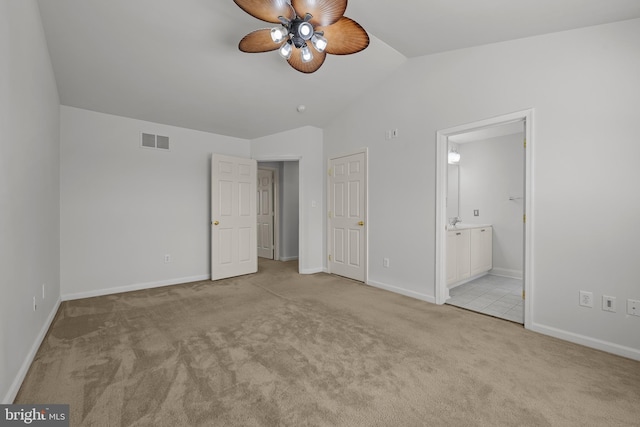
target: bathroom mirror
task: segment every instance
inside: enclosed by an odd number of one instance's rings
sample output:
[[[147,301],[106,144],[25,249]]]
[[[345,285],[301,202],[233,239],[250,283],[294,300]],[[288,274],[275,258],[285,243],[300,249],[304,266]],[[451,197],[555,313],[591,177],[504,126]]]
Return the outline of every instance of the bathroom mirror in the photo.
[[[447,216],[448,220],[454,217],[459,217],[459,165],[455,165],[449,164],[448,167],[447,196],[446,206],[447,208]]]

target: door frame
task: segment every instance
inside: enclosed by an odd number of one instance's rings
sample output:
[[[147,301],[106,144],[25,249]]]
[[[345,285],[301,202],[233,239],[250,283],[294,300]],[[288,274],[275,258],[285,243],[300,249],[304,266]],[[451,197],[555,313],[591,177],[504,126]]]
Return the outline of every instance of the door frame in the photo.
[[[298,177],[299,189],[298,193],[299,197],[298,210],[299,214],[298,237],[298,274],[310,274],[302,271],[307,259],[306,254],[307,251],[301,249],[307,247],[307,238],[304,232],[303,224],[306,220],[307,215],[303,208],[301,201],[304,200],[303,188],[303,176],[302,171],[305,166],[303,162],[303,156],[293,155],[263,155],[259,156],[252,156],[252,159],[256,160],[258,164],[262,162],[284,162],[293,161],[298,162],[299,168]]]
[[[533,267],[534,242],[533,238],[534,222],[533,207],[534,203],[533,192],[534,187],[533,174],[533,152],[534,144],[533,125],[534,111],[533,108],[461,125],[437,131],[436,136],[436,239],[435,276],[435,295],[437,304],[444,304],[449,297],[449,290],[446,283],[446,237],[447,217],[446,213],[448,140],[450,136],[510,123],[517,121],[524,121],[525,127],[525,191],[524,200],[525,204],[524,245],[524,264],[523,269],[524,291],[524,325],[525,329],[531,329],[532,325],[534,276]]]
[[[258,161],[258,170],[264,170],[272,172],[272,190],[273,198],[272,202],[273,214],[273,220],[274,222],[272,230],[273,234],[273,239],[274,261],[280,261],[279,250],[280,243],[279,240],[279,230],[280,226],[279,219],[280,221],[279,202],[279,178],[278,169],[274,168],[266,167],[261,167]]]
[[[364,283],[368,285],[369,269],[369,252],[368,248],[369,236],[369,225],[368,221],[369,199],[369,164],[368,147],[364,147],[356,150],[332,156],[327,158],[327,168],[332,160],[359,154],[364,154],[365,172],[364,216],[365,227],[364,234]],[[329,169],[327,172],[326,190],[327,212],[325,228],[326,228],[326,251],[327,273],[333,274],[331,270],[331,263],[328,258],[331,250],[332,239],[330,225],[330,219],[328,214],[331,203],[331,177]]]

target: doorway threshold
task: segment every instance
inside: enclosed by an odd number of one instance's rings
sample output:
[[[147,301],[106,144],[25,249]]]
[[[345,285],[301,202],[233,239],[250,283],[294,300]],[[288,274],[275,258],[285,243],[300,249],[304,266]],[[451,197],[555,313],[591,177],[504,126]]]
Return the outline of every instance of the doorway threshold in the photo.
[[[521,324],[524,324],[524,300],[522,299],[523,283],[522,279],[517,279],[493,275],[489,274],[449,290],[450,296],[446,303],[455,306]]]

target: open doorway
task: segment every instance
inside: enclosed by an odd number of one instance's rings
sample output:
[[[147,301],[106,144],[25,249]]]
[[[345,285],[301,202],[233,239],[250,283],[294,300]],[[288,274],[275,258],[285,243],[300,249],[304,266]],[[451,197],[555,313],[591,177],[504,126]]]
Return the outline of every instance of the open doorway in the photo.
[[[445,303],[522,324],[524,323],[523,278],[524,222],[524,121],[517,121],[448,137],[449,152],[456,153],[448,162],[447,204],[447,246],[449,250],[446,261],[448,276],[447,281],[450,297]],[[457,254],[449,248],[464,250],[464,233],[468,242],[469,262],[466,269],[457,262]]]
[[[285,261],[298,260],[299,254],[299,161],[259,161],[258,166],[258,183],[257,202],[260,207],[258,214],[258,256],[264,258]]]
[[[438,132],[437,159],[438,178],[437,211],[436,299],[439,304],[447,303],[527,325],[530,320],[530,301],[525,295],[530,295],[531,235],[531,129],[532,111],[528,110],[449,129]],[[451,160],[459,160],[449,166],[449,152],[455,152]]]

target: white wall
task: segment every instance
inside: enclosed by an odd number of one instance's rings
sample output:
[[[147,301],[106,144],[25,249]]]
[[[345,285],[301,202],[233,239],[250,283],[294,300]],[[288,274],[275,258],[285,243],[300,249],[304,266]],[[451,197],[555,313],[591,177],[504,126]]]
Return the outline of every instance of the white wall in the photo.
[[[467,143],[459,144],[458,148],[461,158],[459,165],[460,173],[460,215],[465,223],[489,224],[493,226],[493,273],[522,279],[524,232],[523,216],[524,212],[524,145],[524,134],[520,133]],[[510,201],[510,197],[520,197],[521,199]],[[479,210],[479,216],[474,216],[474,210]]]
[[[131,119],[63,106],[61,110],[61,271],[62,294],[64,298],[77,298],[130,289],[210,278],[210,161],[212,152],[241,157],[249,157],[249,141],[213,134]],[[140,148],[140,132],[162,135],[170,137],[170,151]],[[171,263],[164,263],[165,254],[171,254]]]
[[[262,161],[293,160],[299,159],[299,221],[300,225],[299,232],[299,269],[300,273],[307,274],[323,271],[324,267],[324,240],[323,225],[325,216],[324,193],[323,143],[322,130],[308,126],[297,129],[253,140],[251,144],[251,152],[252,158]]]
[[[0,2],[0,395],[1,403],[11,403],[56,310],[60,297],[59,261],[59,99],[37,5],[33,0],[6,0]],[[42,298],[42,284],[46,284],[45,299]],[[33,296],[37,301],[37,311],[33,311]]]
[[[325,157],[365,146],[369,147],[369,279],[395,287],[401,291],[435,299],[435,131],[529,108],[535,108],[532,148],[534,165],[533,200],[533,240],[532,329],[640,359],[640,317],[626,316],[624,306],[627,298],[640,299],[640,289],[637,268],[640,227],[633,227],[640,208],[637,185],[640,180],[638,132],[636,127],[640,86],[640,19],[410,59],[396,74],[346,110],[324,130]],[[619,298],[617,314],[578,306],[578,292],[582,289],[593,292],[597,304],[604,293]],[[385,130],[399,128],[399,138],[386,141]],[[391,268],[382,268],[382,257],[390,258]]]

